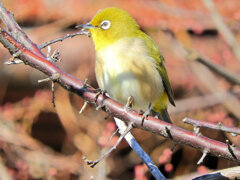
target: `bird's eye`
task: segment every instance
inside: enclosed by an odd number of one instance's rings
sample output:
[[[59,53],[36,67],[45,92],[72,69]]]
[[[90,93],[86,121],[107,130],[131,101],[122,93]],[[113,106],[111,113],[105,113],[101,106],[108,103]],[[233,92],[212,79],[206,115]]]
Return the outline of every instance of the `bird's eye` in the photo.
[[[106,20],[104,20],[103,22],[102,20],[100,27],[105,30],[109,29],[111,25],[110,21]]]

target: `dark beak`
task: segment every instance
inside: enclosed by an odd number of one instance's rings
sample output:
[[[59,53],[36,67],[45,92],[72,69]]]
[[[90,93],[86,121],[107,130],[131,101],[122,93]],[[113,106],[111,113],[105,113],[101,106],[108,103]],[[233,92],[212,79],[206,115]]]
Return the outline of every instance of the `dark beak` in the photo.
[[[89,29],[91,29],[95,27],[96,26],[94,26],[89,23],[85,24],[75,26],[75,28]]]

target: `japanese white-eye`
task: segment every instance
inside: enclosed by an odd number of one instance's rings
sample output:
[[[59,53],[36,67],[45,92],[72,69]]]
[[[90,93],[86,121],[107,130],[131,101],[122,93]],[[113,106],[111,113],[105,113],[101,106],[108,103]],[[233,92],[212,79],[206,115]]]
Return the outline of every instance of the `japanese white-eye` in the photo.
[[[99,11],[91,21],[87,24],[78,26],[88,30],[91,36],[95,46],[96,56],[95,72],[97,81],[100,88],[108,93],[110,97],[119,102],[125,104],[131,95],[133,98],[133,108],[144,111],[148,110],[150,104],[153,112],[158,113],[158,117],[170,123],[170,119],[167,110],[168,99],[171,104],[175,106],[173,97],[173,93],[164,64],[164,59],[159,49],[153,40],[141,30],[135,20],[124,10],[115,7],[111,7]]]

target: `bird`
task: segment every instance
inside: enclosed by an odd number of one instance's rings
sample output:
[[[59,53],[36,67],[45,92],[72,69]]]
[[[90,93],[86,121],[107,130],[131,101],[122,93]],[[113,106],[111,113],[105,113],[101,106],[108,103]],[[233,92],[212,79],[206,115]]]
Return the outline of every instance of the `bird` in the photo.
[[[95,72],[97,81],[99,88],[106,92],[113,99],[124,105],[131,96],[132,98],[132,107],[138,111],[151,112],[151,115],[157,116],[160,119],[170,123],[172,123],[167,110],[168,102],[175,106],[173,92],[164,63],[164,58],[155,42],[145,33],[141,30],[138,24],[129,13],[124,10],[117,7],[109,7],[97,12],[90,22],[76,26],[76,27],[88,32],[94,43],[96,56],[95,67]]]

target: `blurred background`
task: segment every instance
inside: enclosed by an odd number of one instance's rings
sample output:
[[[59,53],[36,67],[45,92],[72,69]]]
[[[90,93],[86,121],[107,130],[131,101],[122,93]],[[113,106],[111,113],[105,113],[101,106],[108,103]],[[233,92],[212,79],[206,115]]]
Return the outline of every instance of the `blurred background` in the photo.
[[[240,91],[239,84],[231,82],[213,71],[198,61],[200,57],[234,74],[236,78],[240,76],[240,57],[238,53],[240,36],[240,1],[236,0],[227,1],[219,0],[210,1],[172,0],[16,0],[1,0],[6,8],[14,13],[14,17],[33,42],[40,45],[45,42],[77,31],[73,26],[90,21],[97,11],[106,7],[115,6],[125,9],[135,18],[143,30],[156,41],[166,61],[165,63],[175,96],[177,107],[169,107],[170,116],[175,125],[192,131],[193,127],[182,122],[184,116],[203,121],[218,122],[231,126],[239,126],[240,114]],[[78,113],[83,104],[83,100],[79,97],[68,92],[56,84],[55,86],[56,108],[53,109],[51,87],[51,83],[36,83],[40,79],[47,78],[44,74],[23,64],[7,66],[2,64],[11,57],[7,50],[1,46],[0,51],[0,168],[1,177],[17,179],[58,179],[62,180],[89,179],[135,179],[140,180],[153,179],[146,167],[124,141],[106,158],[94,168],[90,168],[82,159],[82,155],[91,160],[95,160],[117,140],[118,135],[110,138],[116,128],[112,118],[104,119],[107,114],[89,105],[81,115]],[[176,179],[190,179],[211,171],[236,166],[237,164],[224,159],[207,156],[201,165],[196,165],[203,153],[189,146],[177,145],[171,153],[173,142],[161,137],[135,128],[132,132],[140,144],[167,178]],[[61,61],[57,65],[66,72],[77,77],[81,80],[88,78],[88,83],[97,88],[94,70],[95,57],[93,44],[90,38],[83,36],[77,36],[51,45],[52,50],[59,49]],[[201,133],[208,137],[224,142],[228,139],[236,146],[240,146],[240,136],[232,137],[229,133],[201,128]],[[229,32],[234,38],[229,37]],[[226,37],[226,26],[228,31]],[[46,53],[46,48],[42,51]]]

